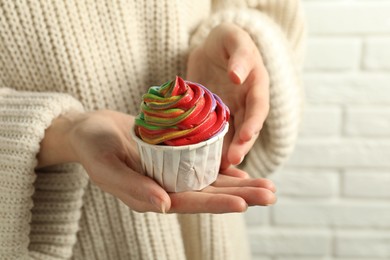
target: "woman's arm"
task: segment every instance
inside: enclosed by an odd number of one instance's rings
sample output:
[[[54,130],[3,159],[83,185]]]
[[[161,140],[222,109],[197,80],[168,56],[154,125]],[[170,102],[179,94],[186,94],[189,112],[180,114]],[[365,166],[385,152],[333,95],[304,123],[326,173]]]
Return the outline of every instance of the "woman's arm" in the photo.
[[[217,89],[227,103],[232,109],[233,126],[228,134],[232,141],[225,146],[225,156],[223,160],[225,167],[231,164],[237,164],[246,153],[245,170],[256,176],[265,176],[272,172],[284,162],[293,149],[298,133],[303,101],[302,84],[300,79],[303,54],[302,50],[305,27],[300,1],[296,0],[286,1],[282,0],[250,1],[225,1],[213,0],[213,12],[210,17],[203,22],[192,35],[188,68],[189,79],[198,79],[205,84]],[[220,28],[224,24],[229,24],[231,28],[228,39],[219,43],[219,47],[209,43],[216,42],[210,38],[210,33]],[[243,47],[236,50],[246,49],[250,54],[232,52],[228,45],[235,41]],[[233,64],[237,67],[250,68],[239,76],[238,70],[234,71]],[[209,71],[218,71],[217,77],[215,73],[202,73]],[[228,93],[235,93],[232,98]],[[251,47],[256,45],[256,51]],[[256,130],[260,130],[258,137]]]

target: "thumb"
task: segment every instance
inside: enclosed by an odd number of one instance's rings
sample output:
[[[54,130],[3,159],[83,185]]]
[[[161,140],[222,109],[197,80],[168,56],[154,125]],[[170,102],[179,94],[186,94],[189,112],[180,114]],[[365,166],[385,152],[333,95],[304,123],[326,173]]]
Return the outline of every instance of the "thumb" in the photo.
[[[105,191],[119,198],[132,209],[141,212],[153,211],[156,212],[168,212],[171,206],[171,201],[169,196],[165,190],[152,179],[138,172],[136,172],[115,156],[104,163],[93,167],[97,167],[92,170],[93,174],[90,174],[91,179],[101,188]]]
[[[254,47],[248,35],[248,39],[240,39],[236,41],[232,41],[227,44],[226,48],[229,56],[227,69],[229,77],[232,82],[236,84],[240,84],[244,83],[247,78],[249,74],[252,70],[255,63],[256,56],[255,56],[253,51],[251,51]],[[250,40],[250,42],[246,41]]]

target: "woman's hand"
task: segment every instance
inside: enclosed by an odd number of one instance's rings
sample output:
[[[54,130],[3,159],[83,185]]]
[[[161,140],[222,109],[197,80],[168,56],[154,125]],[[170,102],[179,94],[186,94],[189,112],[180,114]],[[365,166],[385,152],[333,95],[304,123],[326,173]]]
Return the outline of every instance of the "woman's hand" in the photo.
[[[245,178],[246,173],[232,167],[225,170],[226,175],[219,174],[217,181],[210,186],[199,192],[168,193],[153,180],[142,174],[141,165],[135,142],[130,137],[130,130],[134,125],[134,117],[122,113],[106,110],[78,114],[69,114],[58,117],[46,131],[38,158],[38,168],[56,164],[70,162],[78,162],[84,167],[93,182],[103,190],[113,195],[121,200],[133,210],[141,212],[151,211],[156,212],[197,213],[203,212],[212,213],[240,212],[245,211],[248,205],[266,205],[273,204],[276,199],[274,194],[275,188],[270,180]]]
[[[269,110],[269,79],[267,71],[263,64],[261,55],[249,34],[234,24],[226,23],[218,26],[213,29],[203,44],[196,48],[190,53],[188,61],[187,76],[188,80],[200,83],[208,88],[222,98],[226,105],[230,108],[231,116],[230,128],[228,133],[225,138],[221,169],[227,169],[231,164],[236,165],[240,163],[253,145],[263,125]]]

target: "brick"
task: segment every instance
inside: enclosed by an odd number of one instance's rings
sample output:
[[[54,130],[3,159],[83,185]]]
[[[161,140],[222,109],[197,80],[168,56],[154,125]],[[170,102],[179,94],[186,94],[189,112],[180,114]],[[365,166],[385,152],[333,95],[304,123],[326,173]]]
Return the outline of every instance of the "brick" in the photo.
[[[355,1],[312,1],[304,3],[307,18],[309,26],[309,33],[314,34],[361,34],[384,33],[389,33],[390,31],[389,21],[390,3],[387,1],[363,1],[359,2]]]
[[[287,229],[278,229],[261,230],[250,230],[249,232],[251,248],[254,255],[275,256],[291,255],[308,256],[323,256],[328,254],[331,250],[331,241],[330,232],[319,230]]]
[[[390,89],[389,85],[390,79],[390,75],[382,73],[368,73],[350,74],[332,73],[306,73],[304,76],[304,80],[306,95],[306,100],[308,103],[323,104],[340,104],[344,105],[359,104],[374,104],[378,105],[385,104],[390,104]]]
[[[301,138],[298,142],[295,150],[292,154],[288,162],[288,166],[323,167],[390,167],[390,140],[386,139],[380,140],[358,139],[325,139],[321,140],[317,139],[305,139]]]
[[[378,258],[374,257],[376,258],[368,257],[358,257],[360,258],[352,257],[334,257],[330,258],[326,258],[325,260],[385,260],[382,258]]]
[[[390,198],[390,175],[388,170],[381,171],[377,170],[347,170],[344,174],[344,179],[342,188],[344,196],[356,198],[360,197],[369,198],[387,199]]]
[[[390,38],[372,38],[374,39],[369,39],[365,42],[364,46],[363,63],[363,68],[369,70],[390,70]]]
[[[252,256],[252,260],[273,260],[271,257],[259,256]]]
[[[272,260],[383,260],[385,259],[381,258],[361,258],[359,257],[358,259],[356,258],[351,258],[347,257],[347,258],[342,257],[342,258],[332,256],[328,256],[318,257],[319,256],[313,257],[296,257],[292,256],[290,257],[277,257]],[[335,0],[333,1],[338,1],[336,0]],[[328,0],[330,1],[332,0]]]
[[[300,136],[306,137],[315,136],[338,136],[341,134],[342,126],[342,106],[312,106],[308,105],[305,107],[304,114],[302,124],[300,132]]]
[[[277,188],[277,194],[279,198],[284,196],[289,197],[327,197],[336,196],[339,192],[339,173],[335,170],[329,170],[317,169],[314,171],[300,168],[296,169],[292,169],[286,166],[282,171],[277,173],[270,176],[270,178],[275,184]]]
[[[346,110],[345,133],[350,136],[373,137],[379,137],[381,136],[386,137],[390,137],[390,106],[376,107],[364,107],[348,107]]]
[[[245,217],[246,223],[249,227],[251,226],[255,226],[268,225],[270,216],[269,218],[270,211],[269,207],[249,207],[247,211],[245,213]]]
[[[343,231],[336,234],[335,241],[335,252],[336,256],[345,257],[365,257],[376,258],[374,257],[389,259],[390,257],[390,233],[387,231],[382,232],[378,231]]]
[[[357,68],[360,66],[361,40],[356,38],[344,38],[316,37],[314,38],[309,38],[307,43],[305,65],[305,70],[309,71],[316,70],[349,70]]]
[[[276,257],[275,260],[330,260],[330,258],[326,257],[327,256],[321,257],[297,257],[291,256],[293,257]],[[354,260],[356,260],[355,258]]]
[[[331,257],[333,258],[328,258],[324,260],[384,260],[383,258],[369,257],[358,257],[360,258],[352,257]]]
[[[296,226],[328,227],[357,228],[390,228],[390,202],[374,203],[344,201],[338,202],[325,201],[303,202],[299,201],[297,202],[293,201],[285,202],[281,200],[273,207],[273,220],[276,225],[291,226],[291,225]]]

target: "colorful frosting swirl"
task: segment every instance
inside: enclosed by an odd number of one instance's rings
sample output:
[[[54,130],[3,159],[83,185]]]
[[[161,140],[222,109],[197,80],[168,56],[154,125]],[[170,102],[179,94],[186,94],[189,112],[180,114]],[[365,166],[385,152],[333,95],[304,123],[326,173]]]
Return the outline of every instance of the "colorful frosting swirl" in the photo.
[[[152,144],[163,144],[173,146],[187,145],[202,142],[216,135],[223,130],[229,118],[229,110],[219,97],[200,84],[185,81],[181,78],[177,76],[175,81],[171,81],[159,86],[154,86],[148,89],[148,93],[143,95],[143,101],[141,105],[141,112],[136,119],[136,134],[145,142]]]

